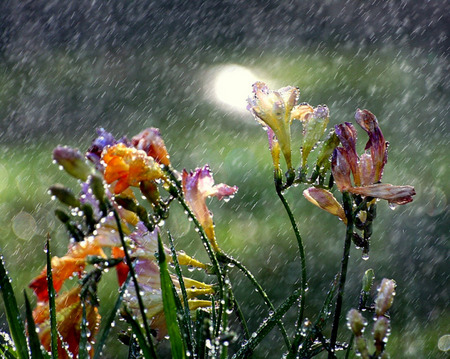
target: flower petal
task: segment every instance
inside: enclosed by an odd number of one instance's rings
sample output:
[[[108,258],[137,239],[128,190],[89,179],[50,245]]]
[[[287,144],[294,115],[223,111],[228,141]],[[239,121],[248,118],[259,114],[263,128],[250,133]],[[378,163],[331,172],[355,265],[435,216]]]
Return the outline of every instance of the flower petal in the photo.
[[[155,159],[156,162],[163,164],[168,166],[170,163],[169,156],[165,145],[160,133],[159,129],[155,128],[148,128],[132,138],[131,142],[134,147],[139,150],[143,150],[149,156]]]
[[[413,186],[394,186],[390,184],[382,184],[380,183],[372,185],[360,187],[353,187],[348,189],[349,192],[360,195],[365,196],[384,199],[391,203],[402,205],[413,201],[413,197],[416,193]]]
[[[339,217],[346,225],[347,219],[344,210],[341,205],[336,199],[331,192],[321,188],[312,187],[303,191],[303,194],[307,200],[322,209],[334,215]]]
[[[333,152],[331,164],[332,172],[335,181],[338,188],[341,192],[346,190],[351,187],[350,170],[351,172],[350,166],[345,155],[345,148],[337,147]]]
[[[355,127],[351,123],[345,122],[344,124],[340,124],[335,126],[335,131],[340,140],[344,150],[341,154],[344,154],[351,169],[354,179],[355,186],[359,186],[360,182],[358,164],[359,159],[356,151],[356,147],[357,133]]]

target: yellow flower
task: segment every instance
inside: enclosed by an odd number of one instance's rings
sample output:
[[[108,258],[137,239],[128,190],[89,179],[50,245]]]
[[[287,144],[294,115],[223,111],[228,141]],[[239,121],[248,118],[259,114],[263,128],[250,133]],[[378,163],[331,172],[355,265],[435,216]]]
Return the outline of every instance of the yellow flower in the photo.
[[[150,322],[150,327],[156,331],[158,340],[161,340],[167,333],[165,324],[164,311],[160,278],[160,271],[158,266],[154,260],[146,257],[138,257],[136,261],[135,268],[136,274],[138,279],[139,287],[146,310],[146,315]],[[201,307],[211,307],[211,301],[205,300],[199,300],[194,298],[203,295],[214,294],[214,290],[212,286],[189,278],[183,278],[187,293],[189,309],[194,310]],[[134,285],[128,288],[128,295],[124,296],[124,301],[135,314],[140,313],[139,306]],[[181,290],[180,285],[176,276],[171,275],[172,281],[178,294],[181,299]]]
[[[289,86],[282,88],[277,91],[273,91],[268,88],[264,82],[256,82],[253,86],[253,96],[248,98],[248,108],[254,116],[263,126],[271,128],[276,137],[285,158],[288,168],[292,169],[291,156],[291,137],[290,126],[294,117],[291,116],[291,112],[298,103],[300,93],[298,88]]]
[[[147,155],[144,151],[133,148],[126,147],[124,144],[120,143],[106,149],[102,154],[102,159],[105,163],[106,166],[104,176],[105,181],[109,184],[117,180],[114,190],[116,194],[120,193],[130,186],[138,187],[141,181],[154,180],[164,178],[164,174],[159,165],[153,158]]]

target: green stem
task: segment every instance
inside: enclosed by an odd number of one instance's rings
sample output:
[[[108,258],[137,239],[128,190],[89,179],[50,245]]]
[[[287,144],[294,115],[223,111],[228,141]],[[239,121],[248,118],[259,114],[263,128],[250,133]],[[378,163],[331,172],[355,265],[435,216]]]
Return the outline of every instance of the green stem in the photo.
[[[144,326],[150,351],[153,358],[157,357],[156,353],[152,339],[146,315],[145,307],[140,292],[140,290],[133,264],[130,256],[128,252],[126,243],[125,242],[124,235],[122,227],[119,216],[116,210],[111,207],[117,224],[118,230],[119,235],[124,252],[126,260],[126,264],[128,265],[131,276],[134,284],[139,307],[141,313]]]
[[[344,210],[346,215],[347,221],[346,235],[345,239],[344,248],[341,264],[341,269],[340,274],[338,291],[331,335],[330,340],[330,349],[328,359],[336,358],[334,354],[341,313],[346,280],[347,270],[353,232],[353,224],[352,201],[348,192],[343,192],[343,198]]]
[[[237,260],[230,256],[223,253],[223,255],[229,263],[234,264],[250,281],[254,286],[263,299],[266,304],[272,312],[275,308],[264,290],[250,271],[241,263]],[[287,348],[289,349],[291,344],[288,336],[283,324],[280,319],[277,324],[282,334],[286,344]]]
[[[307,287],[307,278],[306,259],[304,247],[303,242],[294,217],[289,205],[284,196],[282,192],[280,187],[276,185],[276,190],[279,197],[287,213],[289,218],[297,240],[300,255],[301,265],[301,286],[300,305],[297,322],[297,333],[293,345],[294,345],[293,350],[294,358],[302,335],[300,330],[303,320],[304,311],[305,303],[305,298]]]

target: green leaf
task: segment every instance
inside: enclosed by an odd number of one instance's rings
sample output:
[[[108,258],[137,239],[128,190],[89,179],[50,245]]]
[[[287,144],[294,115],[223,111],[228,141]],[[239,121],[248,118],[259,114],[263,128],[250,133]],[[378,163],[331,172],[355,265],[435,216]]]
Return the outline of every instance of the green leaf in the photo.
[[[27,321],[28,337],[30,345],[31,357],[33,359],[42,359],[44,358],[41,347],[39,338],[37,334],[36,329],[35,322],[33,317],[30,303],[27,295],[24,289],[24,293],[26,312]]]
[[[172,358],[177,359],[186,358],[183,342],[177,318],[177,307],[174,293],[173,284],[168,271],[166,256],[164,250],[160,235],[158,233],[158,259],[160,270],[161,288],[167,329],[170,338]]]
[[[173,262],[180,286],[183,302],[184,307],[181,306],[178,295],[174,296],[177,300],[178,312],[181,316],[185,332],[188,334],[187,340],[185,342],[187,348],[190,352],[194,351],[195,344],[193,330],[193,325],[190,311],[189,306],[187,292],[185,286],[184,281],[179,263],[171,234],[168,232],[169,241],[172,254]]]
[[[2,332],[0,332],[0,354],[1,358],[12,359],[17,359],[17,353],[14,347],[14,344],[10,337],[8,333]]]
[[[46,246],[47,268],[47,283],[48,287],[49,307],[50,320],[51,332],[51,348],[52,358],[58,359],[58,337],[56,316],[56,312],[55,297],[56,295],[53,284],[51,261],[50,238],[48,234],[47,239]]]
[[[3,258],[1,255],[0,262],[0,287],[5,305],[5,310],[10,332],[13,340],[16,347],[18,358],[29,358],[27,342],[25,335],[24,325],[19,312],[15,295],[7,272],[3,262]]]

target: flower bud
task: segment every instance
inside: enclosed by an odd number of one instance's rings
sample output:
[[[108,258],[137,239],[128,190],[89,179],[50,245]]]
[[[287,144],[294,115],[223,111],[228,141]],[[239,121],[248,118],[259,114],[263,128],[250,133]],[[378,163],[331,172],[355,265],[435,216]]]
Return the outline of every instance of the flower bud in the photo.
[[[377,353],[381,353],[387,340],[390,330],[389,320],[385,317],[384,318],[383,316],[378,318],[374,325],[373,332],[375,345],[377,352]]]
[[[366,319],[363,317],[359,311],[355,309],[352,309],[348,312],[347,317],[347,324],[349,328],[356,337],[361,336],[367,323]]]
[[[312,113],[308,113],[305,117],[303,121],[303,133],[302,156],[302,166],[306,166],[307,159],[310,153],[318,141],[325,131],[326,128],[329,121],[329,111],[327,106],[317,106]]]
[[[379,288],[378,289],[378,293],[377,297],[375,301],[375,310],[377,316],[383,316],[392,305],[395,294],[395,289],[396,285],[395,281],[384,278]]]
[[[362,336],[358,336],[360,337],[356,337],[355,343],[355,347],[357,351],[363,359],[369,359],[369,355],[366,341],[364,337]]]
[[[57,163],[63,167],[65,171],[74,177],[83,181],[86,181],[91,172],[91,169],[86,162],[82,154],[78,150],[69,147],[57,146],[53,152],[53,158]]]
[[[363,277],[362,284],[362,290],[367,293],[368,291],[369,293],[372,286],[375,277],[373,269],[368,269],[365,273]]]
[[[327,137],[324,142],[318,156],[316,164],[320,169],[321,173],[325,173],[330,167],[330,159],[331,155],[336,147],[338,146],[340,142],[338,137],[333,129]]]
[[[55,184],[49,188],[51,195],[56,197],[60,202],[70,206],[73,207],[79,207],[80,205],[80,201],[76,198],[71,190],[59,184]]]

